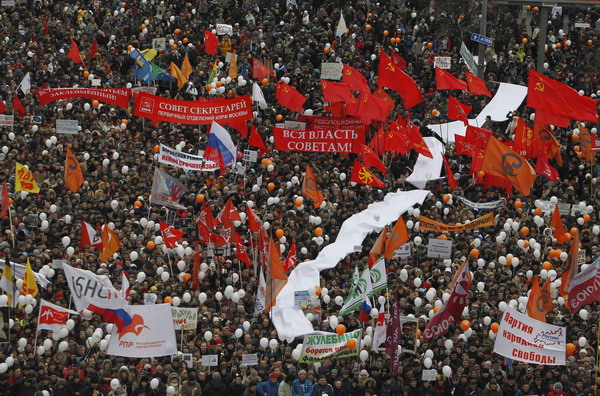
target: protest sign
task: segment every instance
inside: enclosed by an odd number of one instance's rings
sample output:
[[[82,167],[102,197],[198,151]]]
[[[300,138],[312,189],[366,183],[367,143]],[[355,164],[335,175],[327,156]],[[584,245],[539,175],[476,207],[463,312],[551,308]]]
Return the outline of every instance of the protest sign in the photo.
[[[437,67],[441,69],[448,70],[451,68],[451,63],[452,57],[447,57],[438,56],[434,57],[434,67]]]
[[[12,115],[0,115],[0,126],[13,126],[14,124],[14,115],[10,114]]]
[[[554,365],[566,365],[566,328],[552,325],[533,319],[516,311],[513,307],[508,305],[502,317],[494,347],[494,352],[511,359],[533,364]]]
[[[218,366],[218,355],[203,355],[201,359],[201,362],[202,366],[207,367],[213,367]]]
[[[411,257],[411,253],[410,244],[406,243],[394,251],[394,258],[398,257],[401,258],[407,258]]]
[[[90,99],[124,108],[128,108],[129,104],[129,98],[132,90],[121,88],[46,88],[44,89],[36,89],[35,91],[41,105],[44,106],[51,102],[62,99],[77,97],[81,97]]]
[[[79,125],[77,120],[60,119],[56,119],[56,133],[62,134],[66,134],[77,135],[78,133],[78,129]]]
[[[258,365],[258,358],[257,353],[252,353],[254,354],[243,354],[242,357],[242,366],[249,366]]]
[[[434,258],[450,258],[452,250],[452,241],[450,240],[434,239],[430,239],[428,243],[427,257]]]
[[[325,62],[321,64],[321,79],[326,80],[339,80],[342,78],[343,68],[343,63],[330,63]]]
[[[359,152],[360,148],[359,143],[364,145],[365,139],[364,131],[358,131],[350,129],[314,130],[306,130],[302,131],[273,127],[273,133],[275,148],[282,151],[324,152],[333,153],[344,153]]]
[[[166,38],[162,37],[164,38],[153,38],[152,41],[152,48],[156,50],[157,51],[162,51],[166,50]]]
[[[422,380],[425,381],[435,381],[438,375],[437,370],[433,369],[424,369],[422,373]]]
[[[326,361],[335,358],[337,359],[357,356],[359,352],[359,346],[362,334],[362,330],[358,329],[344,334],[340,336],[334,333],[315,335],[305,335],[303,343],[302,353],[298,363],[314,363]],[[355,348],[351,350],[347,347],[347,342],[350,339],[357,340]]]
[[[198,317],[198,308],[190,308],[172,307],[172,313],[174,326],[175,330],[189,330],[196,329],[197,325]]]
[[[232,35],[233,33],[233,26],[231,25],[225,24],[221,24],[217,23],[216,26],[217,35]]]
[[[212,161],[208,160],[203,157],[190,154],[175,150],[160,143],[159,162],[188,170],[207,171],[214,171],[220,168],[218,165]]]

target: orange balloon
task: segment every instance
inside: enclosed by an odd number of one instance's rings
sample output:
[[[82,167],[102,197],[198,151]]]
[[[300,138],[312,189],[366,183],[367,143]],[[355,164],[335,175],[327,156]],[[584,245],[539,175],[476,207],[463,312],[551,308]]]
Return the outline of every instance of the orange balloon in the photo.
[[[586,223],[590,221],[591,218],[589,214],[585,214],[583,217],[585,223],[586,221]]]
[[[155,242],[151,241],[148,241],[146,245],[146,248],[149,250],[153,250],[155,247]]]
[[[275,187],[275,184],[273,183],[269,183],[268,186],[268,191],[273,191]]]
[[[471,325],[470,321],[466,320],[462,320],[464,321],[461,321],[461,329],[464,331],[468,330],[471,326]]]
[[[172,301],[172,297],[168,296],[164,298],[163,302],[166,303],[171,303]]]
[[[539,7],[536,6],[535,8],[534,6],[534,10],[535,12],[539,12]]]
[[[523,38],[522,41],[522,42],[524,45],[528,43],[528,39],[527,38]]]
[[[184,44],[186,44],[190,41],[189,40],[188,38],[183,38],[183,40],[182,40]]]
[[[478,178],[480,178],[480,179],[485,177],[485,171],[479,171],[478,174]]]
[[[368,25],[365,25],[365,29],[368,31],[371,30],[372,26],[370,24],[366,24]]]
[[[283,119],[283,115],[279,114],[276,116],[276,121],[282,121]]]
[[[95,108],[97,108],[99,105],[100,104],[98,100],[93,100],[92,102],[92,106]]]
[[[14,200],[13,199],[9,197],[8,202],[9,202],[9,206],[11,206],[13,204]]]
[[[268,166],[267,162],[270,161],[266,158],[263,158],[261,161],[261,165],[266,166]]]
[[[548,261],[544,261],[542,265],[542,268],[548,271],[552,269],[552,264]]]
[[[323,232],[323,229],[321,227],[317,227],[314,231],[315,235],[318,237],[322,236]]]
[[[529,246],[529,241],[525,240],[524,243],[524,247],[525,249],[529,248],[530,244]]]
[[[284,233],[285,232],[281,229],[277,229],[275,233],[278,239],[281,239],[283,237]]]
[[[142,30],[146,29],[147,26],[144,24],[143,23],[140,27],[141,31]]]
[[[384,30],[383,35],[387,37],[389,35],[389,31],[388,30]]]
[[[130,53],[131,51],[134,47],[132,45],[128,45],[127,49]]]
[[[475,258],[475,259],[479,258],[480,253],[478,249],[477,248],[473,248],[470,252],[471,256]]]
[[[577,145],[573,147],[574,152],[579,153],[580,151],[580,147],[581,146]]]
[[[338,336],[342,336],[346,331],[346,326],[342,324],[338,324],[338,326],[336,328],[336,332]]]
[[[506,266],[510,266],[512,265],[513,257],[513,256],[509,254],[509,255],[506,256]]]
[[[205,86],[206,91],[210,91],[212,89],[212,85],[209,84]]]
[[[541,216],[543,212],[542,211],[540,208],[536,208],[534,212],[536,214],[534,215]]]
[[[154,148],[154,152],[157,153],[160,151],[160,145],[155,145]]]
[[[122,2],[121,5],[122,8],[125,8],[126,7],[126,3],[124,2]]]
[[[262,85],[264,86],[268,84],[269,82],[270,81],[266,78],[263,78],[262,81]]]
[[[576,350],[576,346],[572,343],[568,343],[566,346],[566,351],[568,355],[572,355],[575,351]]]
[[[443,201],[447,203],[448,202],[449,202],[452,197],[450,194],[444,194],[443,197]]]
[[[176,50],[178,48],[177,44],[172,44],[171,48],[174,50]]]
[[[196,197],[196,201],[197,203],[201,203],[204,202],[205,199],[205,195],[203,194],[198,194]]]
[[[352,339],[348,339],[347,344],[347,348],[351,350],[355,349],[357,344],[356,340],[351,338]]]
[[[528,227],[524,226],[523,228],[522,226],[521,233],[526,236],[528,235],[530,231]]]
[[[593,45],[593,41],[592,40],[588,40],[587,43],[588,46],[592,46]]]
[[[520,200],[516,200],[514,205],[516,209],[517,209],[521,208],[523,204],[522,203]]]
[[[190,280],[192,275],[188,273],[184,274],[183,278],[183,282],[186,283]]]
[[[127,125],[129,122],[130,121],[126,119],[122,119],[121,122],[122,123],[123,123]]]
[[[89,71],[88,72],[87,70],[83,72],[83,76],[86,78],[88,78],[90,74]]]
[[[577,155],[578,158],[583,158],[583,152],[578,152]]]
[[[142,206],[142,202],[138,200],[137,199],[134,203],[134,205],[136,208],[140,208]]]
[[[439,311],[440,307],[438,306],[434,306],[433,310],[435,314],[436,313]]]
[[[181,32],[181,29],[177,28],[178,29],[175,29],[174,33],[178,35],[181,34],[182,30]]]
[[[297,206],[298,207],[303,205],[303,200],[297,198],[295,201],[295,206]]]
[[[556,43],[556,48],[559,48],[560,49],[562,45],[560,44],[562,43]]]
[[[578,229],[576,227],[572,227],[570,230],[571,235],[577,235],[578,233]]]
[[[417,337],[419,340],[422,336],[422,333],[420,329],[417,329]],[[439,309],[437,306],[435,307]]]
[[[433,46],[433,43],[431,42],[430,41],[427,45],[427,46],[430,50]]]
[[[316,291],[315,294],[317,295],[315,296],[320,296],[321,292],[321,286],[317,286],[315,287]]]
[[[572,234],[568,232],[567,232],[563,235],[565,235],[565,239],[568,241],[570,241],[572,238]]]
[[[222,86],[222,83],[219,81],[216,82],[216,87],[219,88]]]
[[[580,138],[578,134],[574,134],[571,136],[571,140],[574,142],[580,141],[579,140]]]
[[[499,328],[499,324],[495,322],[490,324],[490,329],[495,333],[497,333]]]
[[[447,235],[443,234],[439,236],[439,239],[443,240],[447,240],[448,239]]]
[[[526,8],[529,12],[531,10],[531,6],[529,5],[527,5]]]
[[[329,54],[330,50],[330,48],[325,47],[323,50],[324,54]]]
[[[374,15],[372,13],[368,13],[367,16],[368,17],[370,18]]]
[[[441,113],[436,109],[433,109],[431,112],[432,116],[437,116]]]

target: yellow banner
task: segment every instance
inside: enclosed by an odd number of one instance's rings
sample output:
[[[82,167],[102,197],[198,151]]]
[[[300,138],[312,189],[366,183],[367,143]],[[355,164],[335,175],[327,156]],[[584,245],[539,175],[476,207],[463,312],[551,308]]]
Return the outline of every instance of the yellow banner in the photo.
[[[494,214],[495,213],[491,212],[474,220],[467,224],[451,225],[444,224],[433,220],[421,215],[419,218],[419,230],[424,231],[442,232],[447,231],[452,231],[457,232],[475,229],[494,225]]]

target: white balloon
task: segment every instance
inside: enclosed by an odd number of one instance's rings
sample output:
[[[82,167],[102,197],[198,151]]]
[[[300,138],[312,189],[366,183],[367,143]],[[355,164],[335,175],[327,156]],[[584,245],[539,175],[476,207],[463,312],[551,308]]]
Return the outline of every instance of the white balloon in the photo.
[[[361,350],[359,354],[359,357],[362,362],[364,362],[368,359],[369,355],[369,354],[367,350]]]
[[[178,307],[181,303],[181,299],[180,298],[176,296],[177,297],[173,297],[171,302],[174,307]]]
[[[110,381],[110,385],[112,390],[116,390],[120,387],[120,383],[118,379],[117,378],[114,378]]]
[[[212,340],[213,335],[211,331],[206,331],[204,334],[204,338],[207,342]]]
[[[428,369],[430,369],[432,364],[432,362],[431,358],[427,357],[426,357],[423,362],[424,366]]]
[[[159,380],[158,378],[154,378],[150,381],[150,385],[152,389],[156,389],[159,385]]]
[[[164,282],[167,282],[169,280],[170,276],[169,272],[165,271],[159,276],[161,276],[161,280]]]
[[[62,243],[64,247],[67,247],[69,245],[71,241],[70,237],[66,236],[65,235],[62,239]]]
[[[277,339],[271,339],[269,342],[269,348],[273,350],[277,349],[279,345]]]
[[[589,315],[588,311],[584,309],[582,309],[579,311],[579,315],[583,320],[587,320]]]
[[[207,299],[207,294],[203,292],[202,291],[199,295],[199,301],[202,305]]]
[[[585,347],[587,343],[587,339],[585,337],[581,337],[578,339],[578,343],[581,348]]]
[[[452,376],[452,371],[451,367],[450,367],[446,365],[446,366],[443,367],[442,370],[443,375],[449,378]]]

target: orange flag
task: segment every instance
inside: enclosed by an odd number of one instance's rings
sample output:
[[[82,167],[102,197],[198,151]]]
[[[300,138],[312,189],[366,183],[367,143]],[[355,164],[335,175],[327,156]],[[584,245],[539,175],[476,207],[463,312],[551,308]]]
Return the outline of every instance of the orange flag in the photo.
[[[394,227],[390,236],[387,240],[384,257],[389,260],[393,257],[394,251],[407,242],[408,242],[409,238],[408,232],[402,216],[400,216],[397,221]]]
[[[595,154],[592,150],[592,137],[589,131],[585,127],[582,123],[579,124],[580,132],[580,142],[581,152],[583,157],[586,161],[591,162]]]
[[[275,305],[277,296],[281,290],[287,283],[288,279],[284,269],[284,266],[280,256],[280,250],[278,244],[275,244],[272,237],[270,239],[268,255],[269,257],[269,268],[266,274],[267,274],[266,281],[265,306],[267,313],[271,307]]]
[[[121,248],[121,244],[118,239],[116,235],[110,228],[107,223],[103,228],[101,237],[103,246],[103,249],[99,259],[100,262],[106,262],[110,258]]]
[[[530,156],[527,158],[534,158],[543,155],[544,151],[547,151],[547,158],[552,159],[554,158],[559,165],[562,166],[563,162],[560,150],[560,145],[554,136],[550,125],[536,122],[534,126],[533,135],[533,145],[538,146],[530,150]]]
[[[313,200],[315,209],[321,205],[324,200],[324,197],[317,187],[317,182],[315,177],[309,165],[307,164],[304,181],[302,187],[302,195]]]
[[[69,146],[67,146],[66,160],[65,167],[65,184],[68,189],[73,192],[77,192],[80,187],[84,182],[84,178],[78,161],[76,157],[72,152]]]
[[[567,241],[565,235],[565,230],[558,207],[556,204],[554,211],[550,224],[551,227],[554,228],[554,236],[559,244],[563,244]]]
[[[186,53],[180,70],[183,75],[184,75],[186,79],[189,79],[189,77],[192,73],[193,72],[193,68],[189,60],[187,53]]]
[[[532,166],[528,163],[526,159],[500,142],[495,138],[490,135],[485,153],[481,170],[489,174],[496,176],[503,177],[509,180],[514,187],[522,194],[526,196],[530,194],[531,188],[537,176]]]
[[[369,254],[368,263],[370,269],[376,261],[384,254],[387,237],[387,224],[378,237],[376,241],[372,247]]]
[[[534,278],[527,306],[527,315],[532,318],[546,323],[546,315],[552,308],[552,300],[550,292],[550,282],[548,279],[541,289],[537,275]]]
[[[561,277],[562,282],[560,286],[560,295],[564,296],[568,295],[570,285],[578,270],[579,242],[580,244],[579,231],[577,231],[572,240],[568,258],[565,264],[563,271],[562,278]]]

